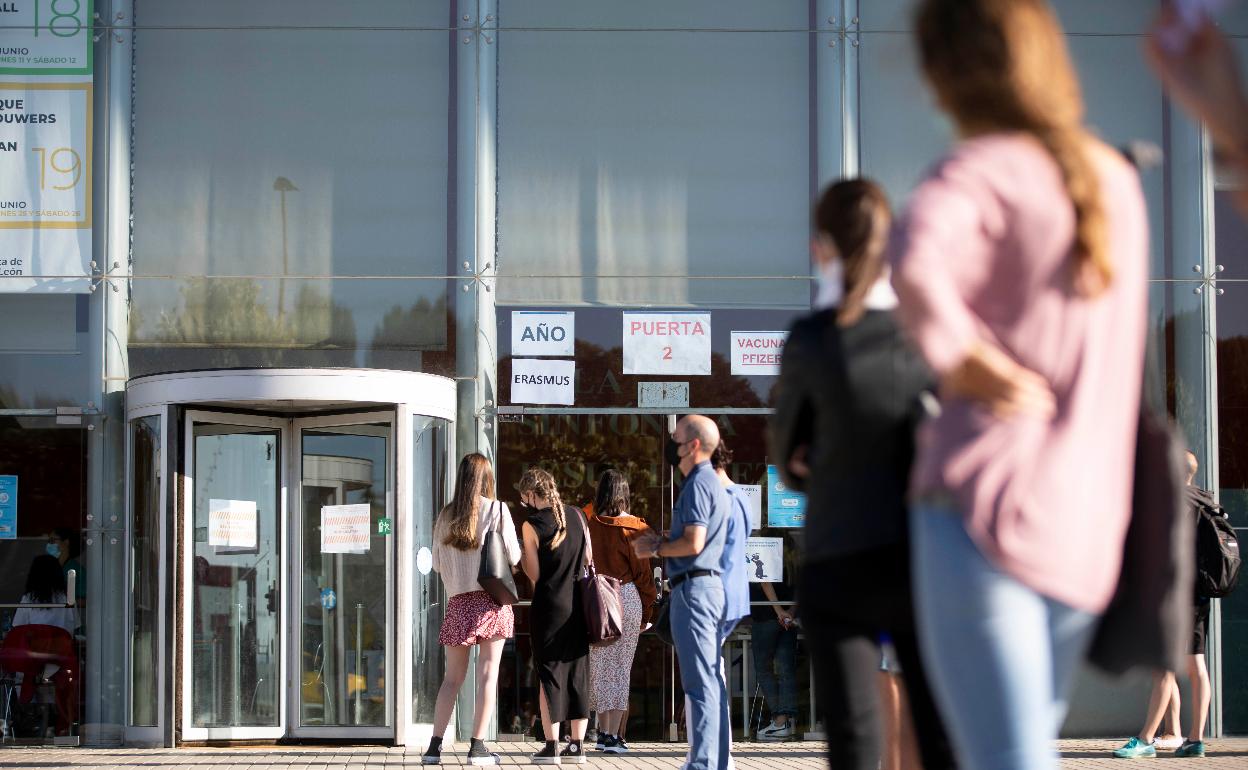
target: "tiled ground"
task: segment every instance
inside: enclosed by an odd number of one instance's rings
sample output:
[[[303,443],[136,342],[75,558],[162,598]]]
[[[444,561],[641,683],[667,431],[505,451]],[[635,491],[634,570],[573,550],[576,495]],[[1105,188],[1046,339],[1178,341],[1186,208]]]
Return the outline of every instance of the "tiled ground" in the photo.
[[[110,749],[20,748],[0,748],[0,767],[39,770],[111,768],[156,768],[160,770],[209,766],[217,770],[373,770],[420,766],[420,748],[282,746],[257,748]],[[1207,770],[1248,770],[1248,738],[1211,740],[1211,753],[1206,759],[1178,760],[1165,756],[1155,760],[1116,760],[1107,756],[1120,740],[1086,740],[1062,742],[1062,770],[1081,770],[1089,768],[1115,768],[1119,770],[1133,762],[1162,762],[1165,769],[1200,768]],[[812,743],[739,744],[734,751],[737,769],[823,770],[822,745]],[[684,745],[654,743],[635,745],[633,753],[623,756],[591,758],[590,766],[626,770],[678,768],[683,757]],[[506,765],[524,765],[537,744],[494,743]],[[463,763],[463,746],[454,755],[446,754],[445,764],[453,767]]]

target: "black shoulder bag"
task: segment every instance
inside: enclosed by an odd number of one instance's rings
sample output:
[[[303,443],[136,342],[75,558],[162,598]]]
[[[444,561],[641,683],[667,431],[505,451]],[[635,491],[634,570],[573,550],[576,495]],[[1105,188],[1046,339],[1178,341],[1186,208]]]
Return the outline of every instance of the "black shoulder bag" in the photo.
[[[478,580],[481,586],[499,606],[512,605],[518,601],[517,590],[510,561],[501,530],[502,518],[502,504],[495,500],[491,505],[490,511],[496,503],[500,507],[495,526],[486,533],[482,547]]]

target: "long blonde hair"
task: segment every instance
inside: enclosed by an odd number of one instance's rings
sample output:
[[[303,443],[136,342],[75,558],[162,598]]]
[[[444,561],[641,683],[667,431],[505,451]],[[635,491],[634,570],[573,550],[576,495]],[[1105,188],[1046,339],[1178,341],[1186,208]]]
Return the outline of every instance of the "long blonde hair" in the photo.
[[[495,490],[494,477],[488,459],[480,453],[470,453],[463,457],[458,467],[454,493],[452,499],[439,513],[439,522],[444,532],[444,543],[459,550],[470,551],[479,547],[477,528],[481,497],[493,498]]]
[[[566,519],[561,500],[554,478],[550,473],[540,468],[534,466],[526,470],[519,481],[519,489],[522,494],[529,493],[550,503],[556,526],[556,531],[550,543],[551,550],[557,549],[566,537]]]
[[[1084,106],[1078,78],[1065,43],[1063,31],[1046,0],[923,0],[917,12],[916,32],[923,69],[940,102],[966,136],[1001,131],[1016,131],[1030,134],[1048,150],[1059,168],[1075,214],[1073,284],[1080,293],[1094,295],[1110,285],[1115,271],[1109,257],[1107,218],[1102,203],[1099,179],[1087,154],[1090,136],[1083,126]]]

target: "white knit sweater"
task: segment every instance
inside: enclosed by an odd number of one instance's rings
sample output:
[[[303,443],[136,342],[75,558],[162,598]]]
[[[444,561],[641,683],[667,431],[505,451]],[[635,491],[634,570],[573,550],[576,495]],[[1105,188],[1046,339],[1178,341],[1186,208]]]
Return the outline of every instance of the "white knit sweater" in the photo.
[[[434,528],[433,569],[440,574],[448,599],[459,594],[483,590],[478,581],[482,549],[486,532],[495,527],[498,517],[502,516],[501,531],[509,560],[513,566],[519,563],[521,551],[510,512],[506,504],[482,497],[478,514],[477,531],[477,547],[466,552],[445,544],[446,531],[443,517],[439,516]]]

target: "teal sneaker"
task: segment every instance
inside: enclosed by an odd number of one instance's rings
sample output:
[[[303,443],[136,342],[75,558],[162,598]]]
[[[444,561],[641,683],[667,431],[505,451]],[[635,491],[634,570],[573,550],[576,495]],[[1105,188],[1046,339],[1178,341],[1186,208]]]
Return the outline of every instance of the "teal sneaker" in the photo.
[[[1175,757],[1205,757],[1205,746],[1203,741],[1185,741],[1175,752]]]
[[[1132,737],[1121,747],[1113,752],[1115,758],[1131,758],[1156,757],[1156,749],[1152,744],[1144,742],[1137,737]]]

